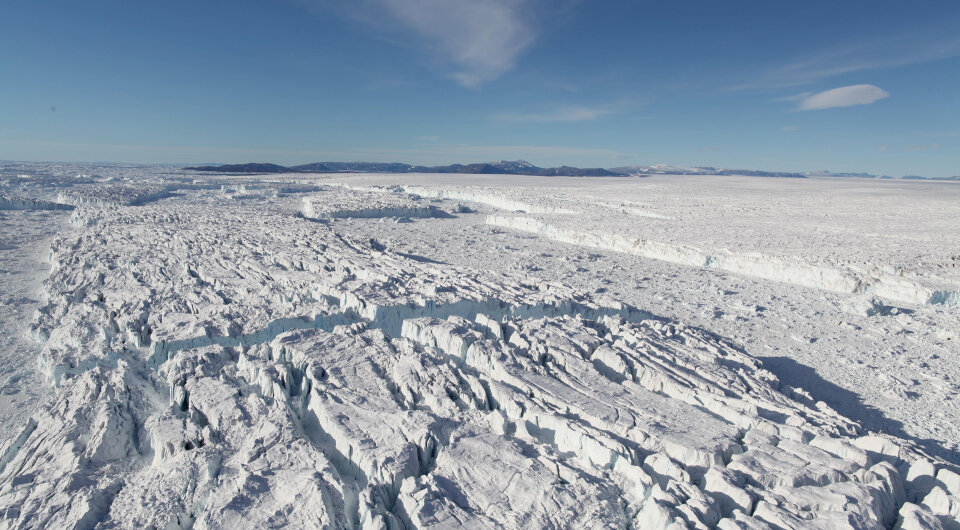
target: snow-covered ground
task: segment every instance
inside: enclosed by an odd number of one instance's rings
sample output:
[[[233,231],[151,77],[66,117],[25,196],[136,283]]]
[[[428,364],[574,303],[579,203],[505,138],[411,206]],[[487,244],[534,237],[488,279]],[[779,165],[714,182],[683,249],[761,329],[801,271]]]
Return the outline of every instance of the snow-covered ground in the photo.
[[[65,213],[42,210],[25,210],[21,211],[0,211],[0,300],[0,438],[5,440],[18,432],[29,416],[51,400],[53,392],[43,384],[35,365],[42,346],[26,332],[36,309],[42,306],[42,283],[49,273],[50,267],[46,260],[51,240],[59,230],[67,226]]]
[[[403,527],[862,528],[956,528],[960,509],[960,346],[960,185],[947,183],[721,177],[571,178],[451,175],[273,175],[262,177],[195,175],[164,167],[0,164],[0,192],[24,205],[71,204],[75,211],[3,211],[2,215],[3,393],[0,397],[0,527]]]

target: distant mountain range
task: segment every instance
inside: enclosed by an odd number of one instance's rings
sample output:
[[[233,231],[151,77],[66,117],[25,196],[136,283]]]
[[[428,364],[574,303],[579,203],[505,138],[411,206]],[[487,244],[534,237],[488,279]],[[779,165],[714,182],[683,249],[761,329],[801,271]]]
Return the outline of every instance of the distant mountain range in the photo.
[[[648,175],[659,174],[682,175],[733,175],[767,177],[784,178],[805,178],[808,176],[801,173],[779,172],[741,169],[720,169],[713,167],[683,167],[660,164],[650,166],[625,166],[610,169],[610,171],[631,175]]]
[[[887,175],[876,175],[868,173],[836,172],[825,170],[810,171],[801,173],[789,172],[781,172],[741,169],[722,169],[708,166],[700,167],[684,167],[658,164],[650,166],[627,166],[611,168],[608,171],[630,175],[652,175],[656,174],[671,175],[733,175],[784,178],[801,178],[818,177],[841,178],[892,179],[897,178]],[[926,180],[949,181],[960,181],[960,176],[946,177],[929,177],[910,175],[899,178],[902,180]]]
[[[250,173],[254,174],[263,173],[280,173],[291,172],[291,168],[269,163],[247,163],[245,164],[232,164],[215,166],[215,165],[191,167],[185,167],[184,170],[231,173]]]
[[[891,179],[895,177],[865,173],[847,173],[822,170],[799,173],[740,169],[725,169],[706,166],[700,167],[687,167],[659,164],[648,166],[624,166],[607,169],[599,168],[580,168],[569,166],[542,168],[522,160],[467,164],[456,164],[441,166],[419,166],[402,163],[356,162],[319,162],[294,166],[284,166],[268,163],[256,163],[217,165],[206,165],[183,168],[187,170],[221,173],[248,174],[292,173],[338,173],[342,172],[381,173],[444,173],[590,177],[613,177],[659,175],[734,175],[779,178],[804,178],[813,177]],[[960,181],[960,176],[938,178],[909,175],[900,178],[906,180],[927,180]]]
[[[885,179],[897,179],[888,175],[875,175],[867,173],[840,173],[823,170],[804,173],[812,177],[829,177],[852,178]],[[914,175],[907,175],[898,178],[901,180],[921,180],[944,181],[960,181],[960,176],[942,177],[930,177]]]
[[[910,175],[901,177],[901,179],[906,180],[927,180],[950,181],[960,181],[960,176],[942,177],[929,177],[913,175]]]
[[[265,163],[256,163],[186,167],[185,170],[225,173],[325,173],[348,172],[383,173],[449,173],[472,174],[495,174],[516,175],[593,177],[597,176],[614,177],[627,175],[600,168],[581,168],[566,166],[551,168],[541,168],[522,160],[467,164],[457,164],[442,166],[417,166],[401,163],[349,162],[320,162],[288,167]]]

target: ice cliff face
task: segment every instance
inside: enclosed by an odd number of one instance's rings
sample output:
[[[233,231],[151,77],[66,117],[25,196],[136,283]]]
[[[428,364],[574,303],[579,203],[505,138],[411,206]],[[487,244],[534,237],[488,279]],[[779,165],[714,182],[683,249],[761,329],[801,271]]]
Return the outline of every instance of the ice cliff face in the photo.
[[[756,252],[736,253],[725,249],[711,252],[688,245],[669,243],[605,232],[559,227],[535,218],[525,217],[490,215],[485,221],[489,225],[533,233],[556,241],[594,248],[628,253],[687,266],[712,268],[747,276],[840,293],[873,295],[900,302],[915,304],[960,305],[960,290],[939,290],[924,286],[915,281],[894,275],[835,265],[814,264],[795,258],[771,256]]]
[[[80,186],[72,188],[68,191],[64,191],[58,194],[58,202],[75,206],[115,207],[140,205],[170,196],[171,190],[165,186],[149,185],[134,185],[112,184],[113,185]]]
[[[960,503],[960,476],[904,442],[866,433],[822,403],[782,383],[733,342],[626,305],[553,284],[425,263],[338,234],[332,227],[271,209],[248,206],[172,205],[77,210],[73,229],[53,242],[47,305],[39,310],[33,334],[45,343],[40,366],[57,393],[53,405],[37,412],[17,436],[0,448],[0,528],[258,527],[405,528],[433,527],[816,528],[935,527],[954,523]]]
[[[402,191],[409,194],[426,197],[459,200],[478,203],[509,211],[521,211],[540,214],[560,214],[564,215],[581,213],[577,211],[550,204],[545,204],[541,201],[525,201],[510,197],[505,197],[504,193],[482,188],[446,189],[418,186],[402,186]]]
[[[74,208],[71,205],[37,199],[16,196],[4,195],[0,194],[0,210],[70,210]]]

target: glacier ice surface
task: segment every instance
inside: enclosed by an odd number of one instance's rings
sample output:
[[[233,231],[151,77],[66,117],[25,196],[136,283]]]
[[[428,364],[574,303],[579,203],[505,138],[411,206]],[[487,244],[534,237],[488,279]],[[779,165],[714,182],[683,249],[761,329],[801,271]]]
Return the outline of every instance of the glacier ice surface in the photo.
[[[361,180],[350,190],[340,176],[196,181],[146,168],[102,168],[93,176],[64,177],[76,167],[40,167],[53,187],[34,190],[39,201],[55,192],[77,208],[49,245],[50,273],[29,332],[40,344],[36,363],[50,396],[0,444],[0,528],[135,527],[530,528],[534,527],[713,528],[952,528],[957,526],[960,485],[956,466],[921,443],[889,433],[869,431],[809,391],[787,383],[750,352],[767,339],[724,333],[678,321],[670,304],[630,305],[603,288],[582,289],[527,268],[519,272],[492,259],[453,264],[450,250],[489,244],[495,257],[523,244],[547,267],[553,252],[575,256],[579,245],[618,252],[620,246],[585,243],[585,236],[557,237],[552,229],[589,210],[672,224],[685,216],[631,200],[560,198],[537,188],[508,192],[427,180],[421,185],[382,186]],[[757,267],[713,266],[751,279],[728,282],[763,282],[848,296],[844,274],[862,286],[875,270],[848,263],[835,281],[822,269],[789,269],[786,256],[774,256]],[[954,318],[947,307],[873,288],[868,308],[836,312],[859,324],[871,319]],[[712,267],[697,256],[648,243],[640,256],[673,266]],[[758,320],[768,311],[742,298],[723,307]],[[436,235],[437,249],[428,255],[411,232]],[[919,273],[908,280],[921,288],[950,283]],[[549,240],[489,231],[491,214],[499,226]],[[383,217],[423,217],[410,225],[383,224]],[[638,264],[622,273],[610,268],[608,278],[645,274]],[[598,258],[587,256],[572,265],[587,270]],[[725,258],[736,264],[747,253],[735,248]],[[28,180],[12,179],[7,186],[30,190]],[[726,332],[728,319],[704,320]],[[805,349],[822,347],[800,335]],[[800,259],[798,268],[824,264]],[[142,184],[125,179],[138,171]]]

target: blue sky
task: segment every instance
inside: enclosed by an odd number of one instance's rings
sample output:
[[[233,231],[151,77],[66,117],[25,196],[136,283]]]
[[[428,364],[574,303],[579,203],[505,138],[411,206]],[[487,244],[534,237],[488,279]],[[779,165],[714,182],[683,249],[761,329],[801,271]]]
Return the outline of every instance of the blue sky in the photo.
[[[10,0],[0,7],[0,159],[187,163],[265,161],[288,164],[325,160],[399,161],[426,164],[524,158],[539,165],[612,166],[661,163],[795,171],[818,169],[935,176],[960,175],[960,2],[953,0],[910,2],[881,0],[781,2],[777,1],[395,0],[275,0],[219,2],[43,1]]]

